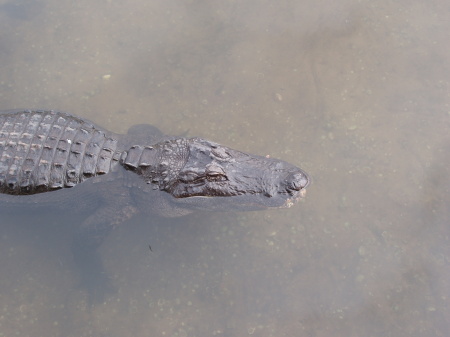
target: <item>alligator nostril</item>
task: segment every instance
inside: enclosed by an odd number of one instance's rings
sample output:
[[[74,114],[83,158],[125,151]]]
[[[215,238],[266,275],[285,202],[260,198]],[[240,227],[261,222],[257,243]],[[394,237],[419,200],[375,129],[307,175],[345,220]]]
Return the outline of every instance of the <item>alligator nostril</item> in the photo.
[[[309,182],[309,180],[306,174],[302,172],[298,172],[296,173],[290,174],[286,180],[287,182],[287,188],[291,190],[294,190],[299,191],[304,188],[308,186]]]

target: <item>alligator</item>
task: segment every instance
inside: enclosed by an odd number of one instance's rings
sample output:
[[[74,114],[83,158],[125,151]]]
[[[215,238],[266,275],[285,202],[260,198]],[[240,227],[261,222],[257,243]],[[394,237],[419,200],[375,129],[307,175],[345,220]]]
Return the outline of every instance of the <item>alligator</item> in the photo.
[[[80,224],[79,233],[74,241],[74,258],[80,266],[91,260],[91,266],[84,272],[87,284],[100,274],[101,264],[93,257],[96,249],[113,228],[139,212],[168,217],[181,216],[198,210],[211,211],[235,210],[240,211],[289,207],[303,197],[310,180],[303,170],[282,160],[243,153],[204,139],[167,136],[153,126],[145,124],[132,126],[126,134],[117,134],[104,129],[87,120],[64,112],[36,110],[0,111],[0,209],[19,210],[24,207],[30,208],[45,205],[59,209],[86,210],[90,215]]]

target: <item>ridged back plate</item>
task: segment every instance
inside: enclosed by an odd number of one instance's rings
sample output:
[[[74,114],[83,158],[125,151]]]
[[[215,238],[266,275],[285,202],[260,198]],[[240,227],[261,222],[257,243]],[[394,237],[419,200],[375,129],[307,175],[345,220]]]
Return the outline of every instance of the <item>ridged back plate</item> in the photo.
[[[67,187],[72,187],[89,178],[109,172],[112,160],[117,160],[117,140],[107,132],[97,127],[90,122],[65,113],[52,111],[19,111],[21,112],[0,113],[0,193],[15,194],[19,195],[40,193]]]

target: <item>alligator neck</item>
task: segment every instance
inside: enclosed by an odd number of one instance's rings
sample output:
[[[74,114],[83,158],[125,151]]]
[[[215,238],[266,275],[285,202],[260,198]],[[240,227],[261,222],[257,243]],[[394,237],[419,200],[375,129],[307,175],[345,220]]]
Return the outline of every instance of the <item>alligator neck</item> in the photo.
[[[165,140],[159,143],[152,145],[133,145],[126,151],[122,152],[119,162],[126,170],[132,171],[140,176],[149,184],[151,183],[157,185],[160,190],[167,190],[176,178],[179,172],[184,166],[189,155],[189,140],[185,138],[174,138],[176,139]]]

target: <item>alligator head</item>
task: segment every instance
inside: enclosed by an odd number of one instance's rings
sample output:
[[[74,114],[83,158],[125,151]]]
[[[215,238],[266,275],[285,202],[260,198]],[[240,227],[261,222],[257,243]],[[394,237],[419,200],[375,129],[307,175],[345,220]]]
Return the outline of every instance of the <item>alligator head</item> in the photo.
[[[134,170],[155,189],[163,190],[172,196],[170,202],[180,208],[192,210],[254,210],[272,207],[289,207],[302,197],[309,182],[307,174],[299,168],[280,160],[247,154],[200,138],[179,138],[164,141],[151,147],[146,147],[147,151],[138,150],[140,159],[133,164]]]

